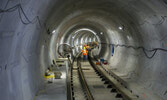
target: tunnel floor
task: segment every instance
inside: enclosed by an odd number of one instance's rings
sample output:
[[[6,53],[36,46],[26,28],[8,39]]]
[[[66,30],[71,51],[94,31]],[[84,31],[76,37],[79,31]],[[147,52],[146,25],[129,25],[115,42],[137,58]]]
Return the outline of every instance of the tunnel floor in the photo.
[[[48,83],[48,80],[45,80],[44,84],[44,88],[39,91],[36,95],[35,99],[33,100],[67,100],[67,95],[66,97],[67,92],[67,88],[66,85],[67,87],[66,77],[62,77],[54,79],[52,83]],[[66,68],[65,66],[61,66],[63,67],[53,69],[52,71],[55,72],[60,71],[64,74],[61,75],[63,76],[67,75],[63,73],[66,73]]]
[[[46,82],[46,87],[38,93],[40,94],[38,95],[37,95],[35,100],[67,100],[66,97],[66,79],[57,79],[55,80],[54,81],[54,82],[49,84],[47,83]]]
[[[108,84],[105,84],[105,81],[102,81],[102,80],[95,70],[90,66],[92,66],[88,60],[83,61],[82,59],[81,61],[80,61],[83,73],[92,94],[95,100],[104,100],[102,99],[109,100],[122,100],[122,98],[116,98],[114,97],[118,94],[114,92],[112,94],[111,89],[112,88],[108,88]],[[67,91],[67,77],[63,78],[54,80],[53,83],[48,83],[46,79],[45,81],[45,85],[43,89],[42,89],[38,92],[33,100],[68,100],[68,96],[66,95],[69,95]],[[73,89],[74,95],[75,100],[85,100],[85,94],[81,84],[79,75],[77,62],[75,60],[73,67],[73,73],[72,77],[73,81]],[[109,65],[99,65],[99,68],[103,69],[105,71],[110,75],[114,75],[114,77],[116,77],[117,81],[122,83],[125,84],[131,80],[124,76],[120,75],[119,74],[109,67]],[[136,84],[135,82],[129,82],[132,84],[128,84],[128,87],[135,89],[136,91],[140,91],[142,93],[140,97],[140,99],[148,98],[149,97],[153,97],[157,99],[158,100],[162,100],[156,96],[140,86],[140,84]],[[62,72],[66,72],[67,68],[66,70],[65,66],[60,69],[58,69]],[[95,63],[96,63],[96,61],[92,61]],[[136,94],[134,91],[132,93]],[[115,73],[116,73],[118,74],[116,75]]]

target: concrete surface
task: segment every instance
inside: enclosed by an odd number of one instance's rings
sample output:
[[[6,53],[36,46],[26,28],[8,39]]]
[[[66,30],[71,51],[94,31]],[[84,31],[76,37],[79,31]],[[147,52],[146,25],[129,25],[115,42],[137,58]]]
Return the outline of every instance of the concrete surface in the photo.
[[[54,79],[53,83],[48,83],[48,81],[46,80],[43,82],[45,83],[43,88],[42,88],[37,92],[35,97],[34,100],[67,100],[67,76],[68,64],[67,60],[62,60],[60,61],[64,61],[64,62],[62,66],[57,68],[55,65],[52,69],[52,72],[56,73],[58,72],[63,74],[60,77],[60,79]]]
[[[53,83],[48,83],[50,84],[46,83],[46,85],[45,89],[41,90],[41,92],[40,90],[38,94],[35,98],[35,100],[67,100],[66,91],[66,79],[55,79]]]
[[[112,90],[110,89],[109,88],[108,90],[107,85],[104,84],[104,81],[102,81],[91,66],[89,62],[89,61],[85,62],[82,62],[81,64],[85,78],[91,92],[95,100],[122,100],[122,98],[115,98],[116,94],[117,93],[113,93],[109,92]],[[87,70],[84,70],[85,69]]]

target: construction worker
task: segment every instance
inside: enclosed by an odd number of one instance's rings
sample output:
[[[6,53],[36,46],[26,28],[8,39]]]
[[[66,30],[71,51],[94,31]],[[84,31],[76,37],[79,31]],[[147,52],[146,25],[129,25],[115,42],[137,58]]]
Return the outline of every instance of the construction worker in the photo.
[[[90,50],[90,46],[87,45],[86,48],[87,52],[88,51]]]
[[[84,47],[88,46],[86,45],[88,44],[84,44]]]
[[[87,51],[85,46],[83,50],[82,51],[84,61],[85,60],[87,59]]]

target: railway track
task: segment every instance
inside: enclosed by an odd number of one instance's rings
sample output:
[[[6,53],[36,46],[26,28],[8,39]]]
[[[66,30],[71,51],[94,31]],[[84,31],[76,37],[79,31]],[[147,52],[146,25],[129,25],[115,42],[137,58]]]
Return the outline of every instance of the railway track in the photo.
[[[70,72],[68,75],[68,100],[138,100],[138,97],[130,92],[128,89],[112,76],[105,70],[101,67],[96,65],[95,64],[94,60],[89,56],[89,61],[82,61],[80,55],[80,53],[76,58],[78,59],[74,61],[74,62],[70,69],[69,68]]]

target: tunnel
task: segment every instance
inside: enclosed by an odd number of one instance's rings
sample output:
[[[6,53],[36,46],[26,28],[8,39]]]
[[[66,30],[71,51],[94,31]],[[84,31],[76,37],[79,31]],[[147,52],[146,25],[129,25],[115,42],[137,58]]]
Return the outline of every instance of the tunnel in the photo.
[[[166,100],[167,96],[167,51],[167,8],[167,0],[1,0],[0,3],[0,100],[33,100],[37,94],[45,85],[43,75],[48,66],[54,63],[55,60],[59,58],[58,47],[62,44],[67,44],[71,47],[73,52],[70,56],[71,60],[82,48],[82,44],[97,41],[99,45],[98,51],[96,51],[98,59],[103,58],[107,60],[111,71],[125,82],[128,89],[138,96],[140,100]],[[43,100],[54,100],[52,99],[40,99]]]

